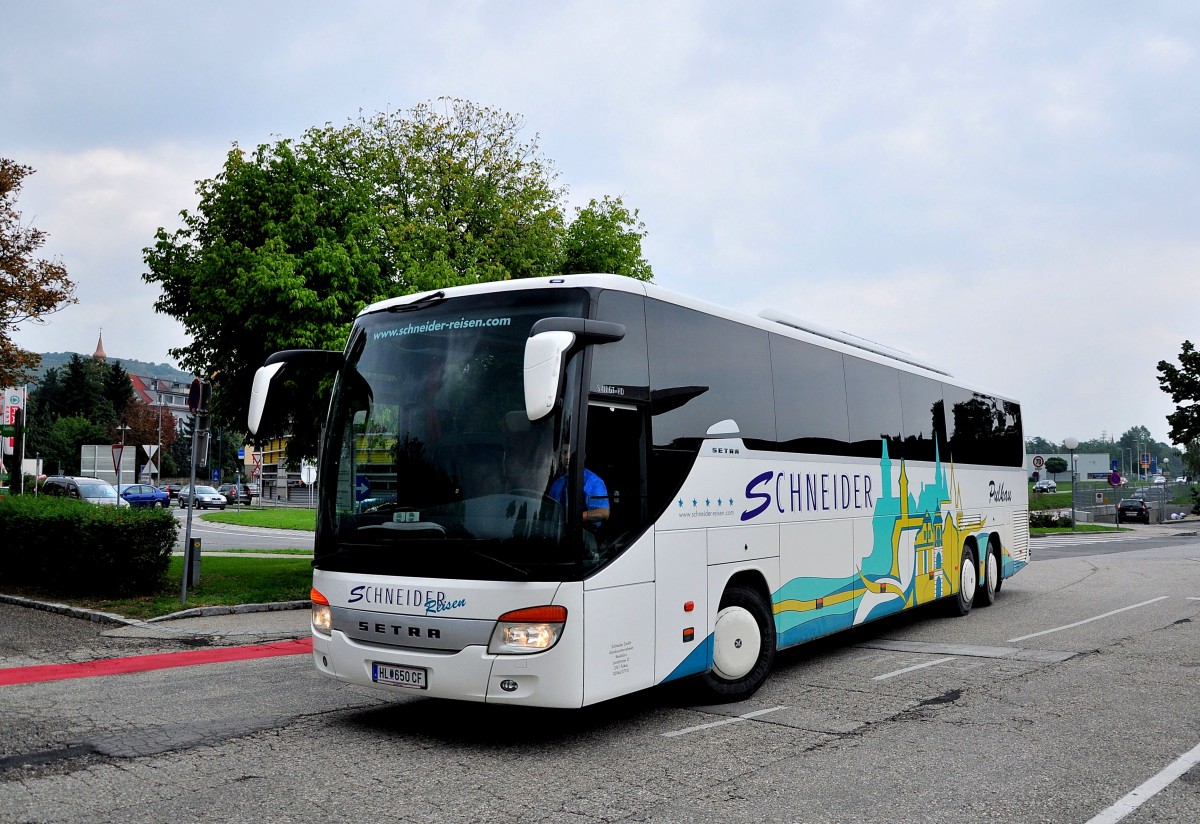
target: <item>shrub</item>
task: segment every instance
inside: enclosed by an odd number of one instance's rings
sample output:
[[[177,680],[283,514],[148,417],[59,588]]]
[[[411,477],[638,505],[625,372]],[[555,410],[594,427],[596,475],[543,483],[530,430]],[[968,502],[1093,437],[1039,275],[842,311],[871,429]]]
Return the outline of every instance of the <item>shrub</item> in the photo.
[[[170,511],[97,506],[73,500],[52,497],[23,495],[0,498],[0,586],[20,586],[65,596],[88,595],[116,596],[151,593],[163,580],[177,539],[178,525]]]
[[[1054,511],[1035,511],[1030,513],[1029,520],[1029,526],[1032,528],[1036,527],[1045,528],[1069,528],[1074,524],[1071,515],[1059,514]]]

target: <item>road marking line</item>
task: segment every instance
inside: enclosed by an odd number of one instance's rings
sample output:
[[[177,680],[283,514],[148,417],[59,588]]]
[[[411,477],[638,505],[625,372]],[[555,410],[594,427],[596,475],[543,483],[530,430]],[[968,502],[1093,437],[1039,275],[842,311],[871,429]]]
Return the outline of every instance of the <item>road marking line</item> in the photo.
[[[738,716],[724,719],[720,721],[710,723],[687,728],[662,734],[662,737],[675,737],[694,732],[709,729],[753,718],[787,708],[783,706],[777,706],[772,708],[755,711]]]
[[[948,656],[919,664],[885,674],[874,677],[873,680],[882,680],[910,672],[950,661],[955,660],[953,656]]]
[[[1090,618],[1055,628],[1010,639],[1005,643],[1014,643],[1072,628],[1098,620],[1126,611],[1145,606],[1165,599],[1171,596],[1161,596],[1141,603],[1121,608]]]
[[[0,669],[0,686],[35,683],[86,677],[126,674],[177,667],[270,657],[312,653],[312,637],[265,644],[219,648],[108,659],[77,663],[41,665]]]
[[[1157,774],[1133,790],[1114,804],[1089,820],[1086,824],[1115,824],[1146,801],[1178,779],[1200,761],[1200,743],[1193,749],[1181,756]]]

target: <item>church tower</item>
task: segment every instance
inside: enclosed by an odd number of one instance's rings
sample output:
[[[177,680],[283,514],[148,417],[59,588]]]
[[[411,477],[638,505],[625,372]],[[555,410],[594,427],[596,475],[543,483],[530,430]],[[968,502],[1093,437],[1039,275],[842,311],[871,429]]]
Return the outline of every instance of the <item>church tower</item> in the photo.
[[[93,354],[93,359],[101,363],[106,362],[106,354],[103,347],[102,336],[102,328],[101,330],[98,339],[96,350]]]

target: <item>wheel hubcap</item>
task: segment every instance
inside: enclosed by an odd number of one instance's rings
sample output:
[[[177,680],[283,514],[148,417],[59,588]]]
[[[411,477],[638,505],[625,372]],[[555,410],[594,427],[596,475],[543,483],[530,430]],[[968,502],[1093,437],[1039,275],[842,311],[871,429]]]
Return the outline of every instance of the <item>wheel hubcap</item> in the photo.
[[[962,566],[961,581],[961,592],[963,599],[969,602],[974,598],[977,584],[977,578],[974,564],[969,559],[965,558]]]
[[[742,607],[728,607],[718,614],[713,635],[713,666],[716,674],[726,680],[737,680],[750,673],[759,656],[761,641],[759,627],[752,614]]]

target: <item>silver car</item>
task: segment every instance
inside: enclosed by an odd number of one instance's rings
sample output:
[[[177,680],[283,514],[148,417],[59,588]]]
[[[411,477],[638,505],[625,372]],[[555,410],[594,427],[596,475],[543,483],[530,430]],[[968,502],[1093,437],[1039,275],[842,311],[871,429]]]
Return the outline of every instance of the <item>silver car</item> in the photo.
[[[118,495],[116,488],[108,482],[98,478],[82,476],[48,476],[42,484],[40,494],[58,497],[72,498],[93,504],[127,507],[131,505]]]
[[[223,510],[227,503],[225,496],[219,493],[214,487],[198,485],[194,489],[187,485],[180,489],[178,496],[179,507],[182,509],[187,508],[189,499],[194,501],[193,508],[205,509],[214,508]]]

